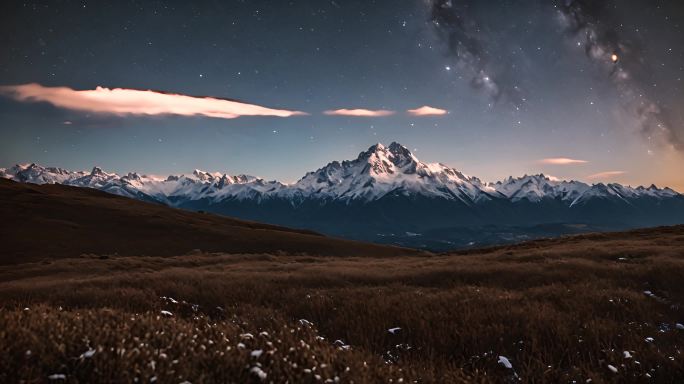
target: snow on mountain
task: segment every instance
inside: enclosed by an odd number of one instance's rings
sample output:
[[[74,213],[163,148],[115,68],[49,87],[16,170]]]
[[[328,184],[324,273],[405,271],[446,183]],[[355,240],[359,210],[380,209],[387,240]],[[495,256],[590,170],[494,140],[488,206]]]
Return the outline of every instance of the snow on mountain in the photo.
[[[86,175],[74,178],[71,178],[62,183],[76,186],[89,187],[99,189],[105,188],[108,184],[112,183],[116,183],[120,178],[117,174],[104,172],[100,167],[94,167],[90,173]]]
[[[629,186],[625,186],[615,183],[605,184],[599,183],[593,185],[572,201],[572,206],[594,199],[600,199],[613,198],[628,203],[630,199],[645,197],[659,199],[671,198],[680,194],[669,188],[660,189],[653,185],[647,188],[642,186],[635,188]]]
[[[136,190],[165,203],[174,204],[180,201],[197,200],[205,198],[219,201],[227,198],[244,199],[258,198],[262,195],[269,193],[282,187],[281,183],[263,180],[250,175],[242,175],[232,176],[216,172],[212,173],[199,170],[195,170],[191,175],[170,176],[165,179],[152,178],[131,173],[121,178],[120,182]]]
[[[21,182],[37,184],[45,184],[64,183],[72,179],[84,176],[88,173],[84,172],[74,172],[59,168],[51,167],[43,167],[34,163],[29,164],[18,164],[12,167],[5,169],[0,169],[0,177],[9,178]]]
[[[541,174],[539,175],[525,176],[515,179],[511,177],[491,185],[495,190],[514,202],[522,200],[526,200],[532,202],[538,202],[544,199],[559,199],[563,201],[573,201],[578,198],[584,193],[592,187],[579,181],[561,181]]]
[[[421,162],[405,147],[393,141],[387,148],[381,144],[373,145],[354,160],[341,162],[335,161],[316,171],[308,173],[291,187],[291,194],[327,199],[352,200],[376,200],[390,193],[398,193],[404,195],[421,195],[438,198],[457,199],[467,203],[491,199],[488,194],[495,191],[482,183],[479,179],[467,176],[456,170],[441,164],[428,164]]]
[[[600,184],[590,185],[577,181],[563,181],[541,174],[507,179],[494,183],[487,183],[440,163],[422,163],[406,147],[394,142],[387,146],[376,144],[360,154],[356,159],[339,162],[334,161],[315,171],[308,173],[296,183],[289,185],[245,175],[232,176],[224,173],[195,170],[190,174],[160,178],[131,172],[122,176],[95,167],[89,172],[75,172],[59,168],[41,166],[34,164],[16,165],[6,169],[0,168],[0,176],[22,182],[42,184],[58,183],[68,185],[95,188],[108,192],[135,198],[148,198],[172,205],[194,200],[206,199],[215,202],[231,199],[260,201],[265,198],[289,199],[294,203],[308,199],[344,201],[374,201],[389,195],[454,200],[469,205],[500,199],[515,202],[525,201],[536,203],[549,199],[562,201],[571,207],[596,198],[626,201],[640,197],[663,198],[678,196],[678,193],[668,188],[661,189],[654,186],[634,188],[617,184]]]
[[[212,173],[198,170],[189,175],[172,176],[162,179],[132,172],[123,176],[103,171],[100,167],[95,167],[89,172],[80,171],[74,172],[59,168],[45,167],[34,164],[26,164],[0,170],[0,177],[11,179],[16,181],[39,184],[60,184],[99,189],[107,192],[129,197],[138,197],[142,194],[156,200],[167,203],[173,203],[172,199],[179,200],[197,200],[205,197],[216,198],[225,198],[230,197],[242,199],[251,198],[263,193],[268,193],[283,186],[277,182],[266,182],[253,176],[245,175],[232,176],[216,172]]]

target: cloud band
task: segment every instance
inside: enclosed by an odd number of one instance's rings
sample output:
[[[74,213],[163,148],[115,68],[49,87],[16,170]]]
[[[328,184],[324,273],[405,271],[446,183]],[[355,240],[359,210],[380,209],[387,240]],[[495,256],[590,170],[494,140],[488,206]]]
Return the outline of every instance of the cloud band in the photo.
[[[21,85],[0,86],[0,94],[24,102],[46,102],[60,108],[95,113],[122,115],[168,115],[203,116],[216,118],[231,119],[243,116],[268,116],[287,117],[307,114],[303,112],[280,109],[275,109],[228,99],[209,97],[199,97],[148,90],[97,87],[93,90],[76,90],[66,87],[47,87],[34,83]]]
[[[397,112],[389,110],[385,110],[353,109],[338,109],[336,110],[327,110],[323,112],[325,115],[338,116],[366,117],[381,117],[393,115]]]
[[[603,179],[622,175],[626,173],[627,172],[621,171],[605,171],[607,172],[602,172],[594,174],[587,176],[588,179],[596,180],[597,179]]]
[[[566,158],[560,157],[562,158],[547,158],[539,160],[539,163],[543,164],[552,165],[566,165],[585,164],[589,162],[585,160]]]

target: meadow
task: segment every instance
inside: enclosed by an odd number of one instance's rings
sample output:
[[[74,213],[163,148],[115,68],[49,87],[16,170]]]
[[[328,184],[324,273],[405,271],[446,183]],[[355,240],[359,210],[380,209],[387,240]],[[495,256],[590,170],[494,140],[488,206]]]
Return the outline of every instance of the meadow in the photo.
[[[592,234],[509,246],[436,255],[425,254],[390,257],[324,257],[302,254],[226,254],[197,251],[172,257],[93,255],[0,266],[0,342],[4,350],[0,363],[0,382],[163,382],[233,382],[296,383],[341,382],[496,383],[509,382],[554,383],[567,382],[672,383],[684,379],[684,283],[684,226],[610,234]]]

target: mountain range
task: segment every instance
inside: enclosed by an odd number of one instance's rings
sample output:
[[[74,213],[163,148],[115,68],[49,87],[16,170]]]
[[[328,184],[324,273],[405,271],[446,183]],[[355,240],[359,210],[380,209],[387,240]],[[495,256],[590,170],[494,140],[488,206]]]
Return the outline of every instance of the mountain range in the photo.
[[[196,211],[204,211],[285,226],[310,229],[348,238],[439,250],[517,241],[533,238],[590,231],[599,231],[684,223],[684,195],[669,188],[624,186],[619,184],[588,184],[578,181],[563,181],[540,174],[507,179],[490,184],[440,163],[424,163],[417,159],[406,147],[394,142],[387,146],[376,143],[353,160],[334,161],[291,184],[265,180],[249,175],[232,175],[196,170],[188,175],[173,175],[163,178],[131,172],[125,175],[106,172],[96,166],[89,172],[68,170],[31,164],[0,168],[0,177],[34,184],[59,184],[93,188],[118,195]]]

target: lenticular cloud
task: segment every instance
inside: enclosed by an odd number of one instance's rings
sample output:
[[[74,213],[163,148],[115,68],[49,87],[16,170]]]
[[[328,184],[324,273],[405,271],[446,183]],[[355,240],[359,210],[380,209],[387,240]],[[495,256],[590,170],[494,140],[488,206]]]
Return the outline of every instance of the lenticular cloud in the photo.
[[[624,171],[605,171],[607,172],[602,172],[594,174],[587,176],[587,178],[593,180],[610,178],[623,175],[627,172]]]
[[[411,109],[407,110],[407,114],[414,116],[438,116],[445,115],[449,112],[443,109],[432,107],[426,105],[415,109]]]
[[[338,109],[336,110],[329,110],[322,112],[326,115],[335,116],[341,116],[364,117],[381,117],[393,115],[397,112],[389,110],[385,110],[353,109]]]
[[[584,164],[589,162],[585,160],[574,159],[561,157],[559,158],[547,158],[539,160],[539,162],[543,164],[554,165],[565,165]]]
[[[93,90],[76,90],[66,87],[47,87],[34,83],[21,85],[0,86],[0,94],[24,102],[46,102],[60,108],[95,113],[122,115],[166,115],[203,116],[216,118],[231,119],[243,116],[268,116],[287,117],[307,114],[303,112],[279,109],[274,109],[233,100],[210,97],[199,97],[148,90],[97,87]]]

